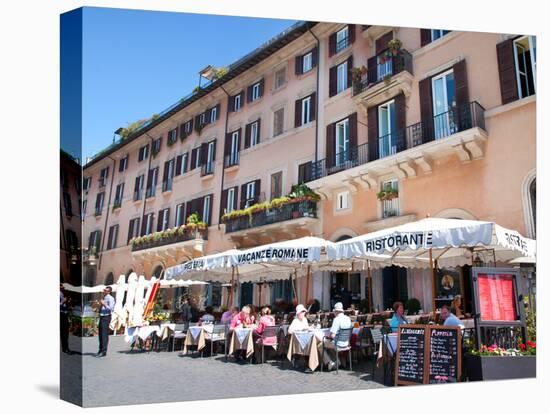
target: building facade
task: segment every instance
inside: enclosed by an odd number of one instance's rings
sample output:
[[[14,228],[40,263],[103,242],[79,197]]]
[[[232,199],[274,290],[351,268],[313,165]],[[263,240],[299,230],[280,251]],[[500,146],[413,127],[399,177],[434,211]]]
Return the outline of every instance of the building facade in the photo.
[[[163,269],[201,255],[310,235],[336,241],[429,216],[491,220],[535,239],[536,94],[536,44],[535,37],[485,33],[327,23],[300,22],[230,66],[225,72],[87,162],[83,172],[83,244],[86,249],[84,279],[86,283],[112,283],[121,274],[160,275]],[[429,272],[391,267],[372,272],[372,306],[376,309],[388,308],[394,300],[419,299],[424,310],[431,310],[432,281]],[[367,297],[368,281],[364,270],[341,273],[315,272],[311,286],[299,279],[297,289],[298,298],[316,297],[326,310],[336,299],[354,303]],[[237,303],[270,304],[276,297],[291,300],[294,293],[289,280],[263,285],[242,284],[235,296]],[[440,270],[454,279],[452,293],[437,285],[439,305],[458,293],[469,296],[469,267]],[[322,197],[318,202],[307,199],[291,203],[284,199],[297,184],[305,184]],[[228,290],[212,285],[207,288],[207,301],[217,306],[226,302]],[[275,199],[281,202],[281,208],[266,210],[260,206]],[[197,217],[207,224],[180,227]],[[253,206],[248,215],[239,211]]]

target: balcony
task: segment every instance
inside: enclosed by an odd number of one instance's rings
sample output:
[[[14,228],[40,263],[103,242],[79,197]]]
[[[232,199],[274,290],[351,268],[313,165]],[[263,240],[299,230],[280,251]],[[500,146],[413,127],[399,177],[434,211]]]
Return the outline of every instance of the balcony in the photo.
[[[208,234],[208,228],[200,228],[190,225],[182,226],[132,239],[130,242],[132,257],[137,260],[147,261],[152,263],[159,260],[172,265],[179,263],[184,259],[202,254]]]
[[[484,143],[488,137],[485,129],[484,108],[477,102],[472,102],[433,117],[432,122],[428,123],[420,122],[378,138],[377,145],[369,151],[368,144],[363,144],[340,153],[335,154],[332,159],[324,159],[311,163],[311,170],[306,175],[311,188],[327,198],[331,197],[327,189],[345,185],[354,193],[360,188],[367,189],[377,186],[377,176],[393,172],[398,178],[416,177],[416,169],[420,168],[424,173],[430,173],[432,169],[432,160],[455,153],[463,163],[484,157]]]
[[[366,108],[378,105],[397,95],[402,92],[406,97],[410,95],[413,81],[412,56],[408,51],[401,49],[392,54],[391,52],[386,52],[378,57],[378,63],[372,67],[367,68],[366,76],[354,82],[353,87],[353,98],[356,104],[361,104]],[[386,53],[390,53],[389,57]]]
[[[206,178],[210,178],[212,175],[213,177],[214,170],[214,166],[215,164],[212,160],[211,162],[207,162],[206,164],[201,165],[201,177]]]
[[[239,166],[240,158],[240,154],[241,153],[237,152],[225,156],[224,159],[224,168],[229,171],[228,172],[235,169]]]
[[[310,200],[295,201],[284,205],[279,208],[267,210],[261,210],[251,214],[251,216],[246,215],[225,220],[225,233],[230,235],[231,241],[242,247],[289,239],[318,232],[319,221],[317,218],[317,202]]]

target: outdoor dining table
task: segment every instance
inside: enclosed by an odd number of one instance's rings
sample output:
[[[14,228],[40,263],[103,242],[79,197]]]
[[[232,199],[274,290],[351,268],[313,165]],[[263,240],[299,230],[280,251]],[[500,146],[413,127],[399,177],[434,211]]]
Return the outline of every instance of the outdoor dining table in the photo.
[[[201,351],[205,346],[205,331],[210,328],[211,330],[212,325],[205,325],[203,326],[189,326],[186,337],[185,336],[184,347],[182,353],[187,355],[187,350],[188,346],[197,346],[197,351]]]
[[[234,329],[231,335],[229,347],[229,354],[233,354],[236,350],[246,350],[246,358],[249,358],[254,352],[253,333],[253,328],[238,327]]]
[[[287,354],[288,361],[292,361],[292,356],[296,354],[301,355],[308,356],[308,366],[313,372],[319,365],[319,355],[323,341],[323,338],[327,335],[330,330],[329,328],[319,329],[298,331],[294,331],[291,336]]]

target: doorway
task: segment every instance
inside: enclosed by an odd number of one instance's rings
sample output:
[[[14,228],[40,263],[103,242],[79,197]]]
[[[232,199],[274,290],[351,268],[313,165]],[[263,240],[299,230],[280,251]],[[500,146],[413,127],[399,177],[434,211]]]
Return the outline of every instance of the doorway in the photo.
[[[249,282],[246,282],[241,284],[240,293],[240,306],[241,308],[246,305],[252,304],[253,298],[253,283]]]
[[[399,301],[404,304],[408,300],[407,269],[396,266],[391,266],[382,269],[383,301],[383,305],[384,309],[391,309],[395,301]]]

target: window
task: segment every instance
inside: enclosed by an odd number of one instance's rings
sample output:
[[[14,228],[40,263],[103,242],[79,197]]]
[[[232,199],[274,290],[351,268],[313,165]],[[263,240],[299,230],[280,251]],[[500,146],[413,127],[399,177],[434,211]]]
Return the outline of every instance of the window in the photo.
[[[336,165],[342,165],[349,158],[347,152],[349,149],[349,119],[346,119],[336,123],[336,141],[335,139],[336,145],[335,151],[336,157]]]
[[[337,211],[349,209],[350,208],[349,195],[350,197],[349,191],[345,191],[339,193],[338,192],[336,209]]]
[[[256,122],[255,122],[251,124],[250,133],[250,146],[254,146],[257,145],[258,141],[259,133],[259,124],[257,120]]]
[[[190,120],[186,122],[185,127],[185,131],[188,135],[189,134],[192,132],[192,120]]]
[[[256,192],[255,191],[255,181],[253,181],[246,184],[246,190],[245,194],[246,206],[247,207],[253,204],[255,201]]]
[[[140,220],[139,216],[138,218],[130,219],[129,226],[127,243],[129,243],[131,239],[139,236]]]
[[[518,94],[520,99],[535,94],[536,84],[536,38],[532,36],[526,36],[518,39],[514,40],[514,53]]]
[[[138,162],[140,162],[148,158],[149,154],[149,145],[146,145],[139,148],[138,157]]]
[[[435,139],[446,137],[458,131],[458,126],[455,122],[454,116],[455,112],[451,110],[456,107],[455,86],[454,74],[452,69],[432,78],[432,96],[434,120]]]
[[[312,179],[312,167],[313,165],[311,160],[307,162],[299,165],[298,168],[298,184],[300,184],[311,181]]]
[[[144,175],[141,175],[135,178],[134,195],[133,199],[134,201],[141,200],[142,198],[143,193]]]
[[[150,170],[149,170],[147,186],[146,192],[146,196],[147,198],[154,197],[156,192],[156,188],[158,180],[158,167],[157,167]]]
[[[233,103],[233,110],[234,112],[238,112],[240,110],[241,106],[241,94],[237,94],[239,95],[234,96]]]
[[[192,151],[191,162],[192,166],[190,167],[193,169],[199,168],[201,164],[200,163],[201,156],[200,155],[201,151],[201,147],[200,146],[196,148],[195,147]],[[192,154],[194,153],[195,155]]]
[[[208,142],[207,147],[206,162],[201,171],[202,175],[212,174],[214,169],[215,151],[215,145],[216,141],[215,140]]]
[[[399,214],[398,184],[398,180],[390,180],[382,183],[382,188],[386,195],[381,201],[382,203],[382,217],[386,218],[400,215]]]
[[[85,199],[82,201],[81,212],[81,220],[84,220],[86,214],[87,206],[87,199]]]
[[[336,92],[337,94],[347,89],[348,82],[347,78],[348,72],[348,62],[346,61],[337,66],[337,88]]]
[[[217,307],[221,306],[222,292],[222,286],[219,282],[215,282],[208,285],[207,300],[207,304],[208,304],[213,307]]]
[[[145,235],[151,234],[153,230],[153,218],[154,214],[153,213],[149,213],[144,216],[144,219],[142,231],[142,236]]]
[[[395,104],[393,100],[378,106],[378,121],[379,143],[379,149],[380,159],[396,153],[396,145],[395,116]]]
[[[210,111],[210,123],[215,123],[215,122],[217,119],[217,107],[212,107]]]
[[[227,203],[225,207],[225,209],[226,213],[230,213],[234,210],[235,202],[236,199],[235,188],[231,188],[227,190]]]
[[[84,177],[83,182],[83,189],[84,191],[88,191],[90,189],[91,185],[91,177]]]
[[[121,206],[123,198],[124,187],[124,183],[121,183],[117,185],[115,192],[115,197],[113,206],[114,208],[119,207]]]
[[[79,246],[78,237],[75,231],[71,230],[66,230],[66,249],[72,252],[75,251],[79,249]]]
[[[200,114],[199,119],[199,125],[203,126],[206,122],[206,113],[204,112]]]
[[[169,213],[170,209],[169,208],[165,208],[165,209],[160,210],[158,216],[157,231],[163,231],[168,229],[169,225]]]
[[[252,101],[256,101],[257,100],[261,97],[260,88],[260,81],[252,86]]]
[[[307,97],[302,100],[301,117],[301,125],[308,124],[311,120],[311,116],[310,118],[311,112],[311,96]]]
[[[104,167],[100,172],[99,187],[105,187],[107,178],[108,178],[109,167]]]
[[[271,200],[282,196],[282,172],[278,172],[271,175]]]
[[[168,136],[167,141],[168,145],[173,145],[177,140],[177,128],[176,128],[174,129],[173,129],[168,132]]]
[[[128,159],[129,155],[127,154],[125,157],[119,160],[119,172],[123,172],[127,169],[128,165]]]
[[[309,52],[304,55],[303,54],[302,63],[302,73],[304,73],[308,72],[312,69],[313,65],[312,66],[313,60],[313,52]]]
[[[283,86],[286,82],[286,67],[283,67],[275,72],[274,77],[274,90],[276,90]]]
[[[442,37],[450,32],[449,30],[435,29],[431,29],[431,40],[434,41]]]
[[[181,203],[176,206],[175,226],[178,227],[184,224],[185,212],[185,203]]]
[[[72,217],[72,204],[70,194],[66,192],[63,193],[63,198],[65,214],[68,217]]]
[[[171,159],[165,162],[164,167],[163,177],[162,190],[164,192],[173,190],[172,189],[172,185],[175,169],[175,162],[174,158]]]
[[[100,249],[101,241],[101,231],[97,230],[90,233],[89,242],[88,247],[91,253],[99,253]]]
[[[204,197],[203,206],[203,221],[208,225],[210,225],[210,217],[211,199],[212,195],[209,195]]]
[[[274,112],[274,118],[273,135],[274,137],[279,135],[283,133],[284,131],[284,107],[279,109]]]
[[[178,156],[177,156],[176,160],[176,164],[175,171],[174,175],[177,176],[181,175],[187,172],[188,166],[188,153],[185,153]]]
[[[162,137],[159,138],[153,141],[152,151],[153,155],[153,157],[160,152],[161,149]]]
[[[348,30],[348,26],[347,26],[342,29],[336,33],[336,53],[337,53],[346,48],[349,44],[348,39],[349,41]]]
[[[95,214],[97,216],[102,214],[103,206],[104,202],[105,192],[100,192],[102,193],[98,193],[96,197]]]
[[[116,248],[118,235],[119,225],[117,224],[110,227],[109,230],[107,246],[107,250],[113,249]]]

